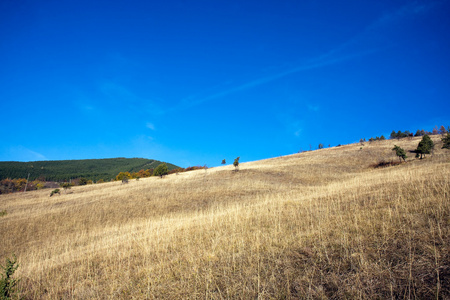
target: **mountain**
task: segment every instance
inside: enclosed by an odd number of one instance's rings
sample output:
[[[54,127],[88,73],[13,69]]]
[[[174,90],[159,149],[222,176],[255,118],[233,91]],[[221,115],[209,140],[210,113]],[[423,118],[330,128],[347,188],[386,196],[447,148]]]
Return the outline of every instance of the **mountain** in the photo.
[[[0,162],[0,180],[8,178],[26,178],[30,173],[30,180],[34,180],[40,178],[45,178],[46,181],[65,181],[70,179],[83,177],[95,181],[102,179],[107,181],[116,176],[120,172],[137,172],[142,169],[153,169],[163,162],[157,160],[141,158],[111,158],[107,159],[64,160],[56,161],[9,162]],[[169,170],[178,168],[178,166],[167,163]]]

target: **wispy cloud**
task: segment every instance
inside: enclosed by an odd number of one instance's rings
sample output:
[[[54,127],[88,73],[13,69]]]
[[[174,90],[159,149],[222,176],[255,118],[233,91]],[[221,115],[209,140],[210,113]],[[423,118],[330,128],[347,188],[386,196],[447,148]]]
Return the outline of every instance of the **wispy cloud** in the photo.
[[[372,30],[392,25],[399,21],[412,17],[424,14],[428,12],[443,2],[441,1],[425,1],[427,2],[419,1],[413,1],[402,6],[396,10],[388,12],[384,14],[374,22],[366,29]]]
[[[303,64],[298,65],[286,70],[275,73],[262,77],[234,86],[230,86],[225,89],[201,98],[190,98],[189,102],[183,99],[182,103],[171,110],[178,110],[199,105],[205,102],[219,98],[241,91],[245,90],[265,84],[290,75],[304,71],[311,70],[328,66],[356,58],[374,53],[381,49],[371,49],[369,50],[340,56],[333,58],[329,58],[317,59],[313,59]]]
[[[38,152],[32,150],[21,145],[17,145],[19,146],[14,146],[9,149],[9,153],[10,152],[12,157],[14,157],[14,160],[25,161],[30,161],[49,160],[44,155]]]
[[[263,77],[256,78],[240,84],[231,85],[226,83],[221,90],[215,92],[205,96],[192,96],[184,99],[176,106],[170,110],[180,110],[196,106],[208,101],[214,100],[238,92],[262,85],[296,73],[321,68],[351,60],[360,57],[370,55],[389,48],[389,45],[377,46],[367,46],[366,49],[358,49],[357,45],[363,40],[369,38],[375,30],[380,30],[396,22],[411,16],[426,13],[442,1],[427,2],[415,1],[392,11],[384,14],[370,24],[359,34],[327,52],[312,58],[300,64],[292,64],[292,67]],[[312,106],[310,109],[314,110]]]
[[[146,124],[146,128],[150,129],[154,131],[155,129],[155,127],[153,123],[147,122]]]

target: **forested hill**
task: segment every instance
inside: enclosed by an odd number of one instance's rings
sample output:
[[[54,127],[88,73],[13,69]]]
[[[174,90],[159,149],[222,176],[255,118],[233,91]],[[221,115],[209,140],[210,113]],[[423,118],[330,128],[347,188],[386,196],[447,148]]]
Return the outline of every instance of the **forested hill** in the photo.
[[[108,181],[116,176],[120,172],[137,172],[143,169],[153,169],[163,162],[155,160],[142,158],[113,158],[109,159],[97,159],[75,160],[47,161],[19,162],[0,162],[0,180],[8,178],[26,178],[30,173],[30,180],[34,180],[39,178],[48,181],[64,181],[75,178],[81,177],[95,181],[102,179]],[[169,170],[178,168],[179,167],[167,162]]]

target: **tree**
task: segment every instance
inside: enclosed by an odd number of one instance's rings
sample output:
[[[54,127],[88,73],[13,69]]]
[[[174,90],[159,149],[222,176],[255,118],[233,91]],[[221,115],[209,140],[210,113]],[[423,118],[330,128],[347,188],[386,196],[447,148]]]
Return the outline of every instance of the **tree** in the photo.
[[[166,175],[167,175],[169,171],[167,166],[166,163],[161,163],[163,164],[158,165],[154,171],[153,175],[156,176],[160,176],[161,178]]]
[[[318,149],[320,149],[324,148],[324,146],[321,142],[320,144],[319,142]]]
[[[447,134],[445,133],[449,133],[448,132],[443,125],[442,125],[439,130],[439,133],[442,135]],[[449,126],[449,130],[450,132],[450,128]]]
[[[407,157],[406,153],[404,149],[396,145],[394,145],[393,151],[397,151],[396,152],[397,157],[398,155],[400,162],[402,158],[405,161]]]
[[[397,138],[397,133],[393,130],[390,135],[390,139],[393,139]]]
[[[221,163],[223,165],[227,164],[226,163],[226,160],[224,158]]]
[[[448,149],[450,149],[450,127],[449,127],[446,133],[446,136],[445,136],[441,139],[443,143],[443,147],[441,148],[445,149],[443,148]],[[444,129],[445,131],[445,128]]]
[[[430,137],[426,134],[425,134],[422,139],[419,143],[417,148],[415,151],[417,159],[418,158],[420,154],[420,159],[421,159],[426,156],[424,155],[426,154],[430,154],[430,151],[434,148],[434,144]]]
[[[120,173],[116,176],[116,180],[119,181],[123,181],[123,180],[125,177],[129,179],[130,178],[132,177],[130,173],[128,172],[118,172]]]
[[[435,126],[432,131],[432,134],[435,135],[439,134],[439,130],[437,126]]]
[[[239,163],[239,161],[240,157],[238,157],[234,160],[233,165],[235,167],[235,171],[238,171]]]

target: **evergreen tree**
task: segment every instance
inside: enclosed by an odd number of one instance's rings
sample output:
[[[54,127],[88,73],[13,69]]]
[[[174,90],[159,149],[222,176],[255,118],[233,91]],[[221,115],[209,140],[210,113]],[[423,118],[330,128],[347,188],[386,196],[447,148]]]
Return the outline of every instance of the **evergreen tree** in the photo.
[[[426,134],[425,134],[422,139],[419,143],[417,149],[415,150],[416,154],[416,158],[420,156],[420,160],[421,159],[426,156],[424,155],[426,154],[430,154],[430,151],[434,148],[434,144],[430,137]]]
[[[164,163],[161,164],[155,168],[153,175],[156,176],[160,176],[161,178],[166,175],[168,174],[168,168],[166,164]]]
[[[226,159],[223,159],[221,164],[224,165],[226,164]]]
[[[445,135],[442,139],[443,143],[443,147],[441,148],[445,149],[443,148],[448,149],[450,149],[450,127],[449,127],[446,133],[446,137]],[[445,128],[444,129],[445,131]]]
[[[402,158],[405,161],[407,157],[406,153],[404,149],[396,145],[394,145],[393,151],[397,151],[396,152],[397,157],[398,155],[400,162]]]
[[[393,130],[390,135],[390,139],[398,138],[397,137],[397,133]]]

